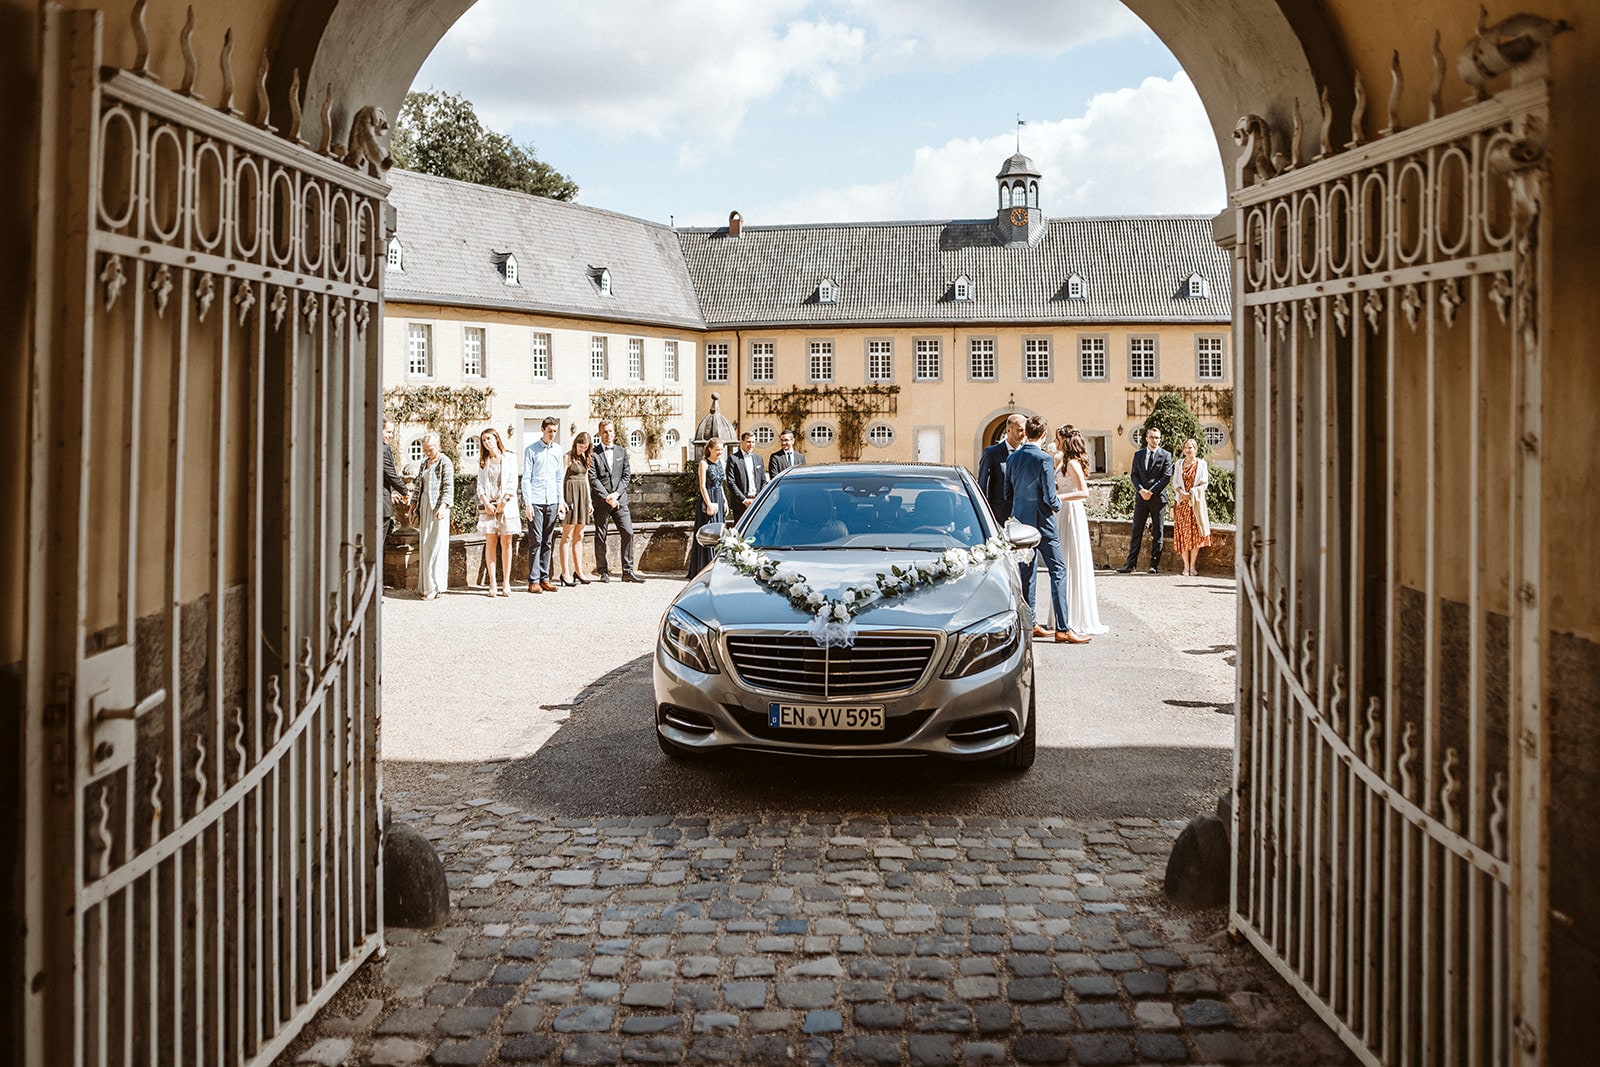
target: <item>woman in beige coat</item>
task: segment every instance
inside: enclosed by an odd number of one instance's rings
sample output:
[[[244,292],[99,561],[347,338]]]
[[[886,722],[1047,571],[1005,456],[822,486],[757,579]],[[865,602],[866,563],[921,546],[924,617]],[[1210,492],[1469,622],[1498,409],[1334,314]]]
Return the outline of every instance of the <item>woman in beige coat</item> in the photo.
[[[1191,438],[1184,442],[1173,481],[1176,497],[1173,516],[1175,546],[1184,562],[1183,575],[1197,576],[1197,559],[1200,549],[1209,545],[1210,528],[1206,502],[1206,491],[1209,481],[1209,470],[1207,462],[1197,457],[1197,441]]]

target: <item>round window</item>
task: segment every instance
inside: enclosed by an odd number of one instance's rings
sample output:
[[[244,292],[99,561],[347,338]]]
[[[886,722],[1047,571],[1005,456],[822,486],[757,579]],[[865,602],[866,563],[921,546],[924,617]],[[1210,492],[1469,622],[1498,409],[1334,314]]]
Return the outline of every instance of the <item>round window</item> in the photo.
[[[469,436],[462,441],[461,454],[463,460],[475,463],[479,457],[480,442],[478,436]]]
[[[755,427],[752,431],[756,445],[764,447],[770,446],[776,441],[776,433],[773,427],[769,425],[763,424]]]
[[[1225,430],[1222,426],[1215,424],[1207,424],[1203,429],[1204,436],[1209,446],[1213,449],[1221,448],[1227,442],[1227,435]]]
[[[812,445],[819,447],[826,447],[834,442],[836,435],[836,431],[830,424],[819,423],[812,426],[808,432],[808,438]]]
[[[421,463],[425,455],[422,437],[413,440],[410,444],[408,450],[409,460],[414,463]]]
[[[670,447],[678,445],[680,438],[679,432],[674,428],[669,428],[664,431],[663,438],[664,444]]]
[[[886,447],[893,442],[895,435],[893,427],[889,424],[880,422],[873,425],[869,428],[867,436],[869,441],[876,447]]]
[[[630,430],[628,435],[629,447],[635,449],[642,449],[645,444],[645,436],[642,430],[638,429]]]

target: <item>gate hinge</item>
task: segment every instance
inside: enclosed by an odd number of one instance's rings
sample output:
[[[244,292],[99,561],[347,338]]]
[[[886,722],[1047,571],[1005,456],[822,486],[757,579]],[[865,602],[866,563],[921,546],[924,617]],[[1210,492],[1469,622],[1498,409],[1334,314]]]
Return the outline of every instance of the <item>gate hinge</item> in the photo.
[[[58,796],[68,795],[71,763],[71,738],[70,719],[73,706],[73,684],[70,676],[64,673],[56,675],[52,689],[52,700],[44,707],[43,724],[45,729],[51,787]]]

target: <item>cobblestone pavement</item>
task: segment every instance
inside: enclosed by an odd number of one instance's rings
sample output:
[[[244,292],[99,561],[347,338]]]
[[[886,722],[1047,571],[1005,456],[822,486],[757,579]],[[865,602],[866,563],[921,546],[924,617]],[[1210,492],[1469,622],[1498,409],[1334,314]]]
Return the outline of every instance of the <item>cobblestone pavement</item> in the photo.
[[[388,958],[370,966],[335,999],[281,1063],[354,1064],[864,1063],[868,1064],[1245,1062],[1315,1064],[1350,1062],[1336,1039],[1251,951],[1226,939],[1221,912],[1176,912],[1165,905],[1158,888],[1177,822],[826,815],[719,820],[682,816],[585,820],[534,815],[498,798],[499,764],[484,764],[422,778],[432,783],[392,794],[395,816],[415,825],[442,850],[455,905],[452,925],[432,933],[390,930]]]

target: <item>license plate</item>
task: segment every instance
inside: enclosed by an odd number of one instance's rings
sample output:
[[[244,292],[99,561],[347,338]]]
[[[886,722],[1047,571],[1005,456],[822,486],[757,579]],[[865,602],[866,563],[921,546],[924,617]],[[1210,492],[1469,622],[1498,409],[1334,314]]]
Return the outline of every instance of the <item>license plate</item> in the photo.
[[[884,729],[883,706],[863,706],[851,707],[822,705],[771,703],[769,707],[769,727],[782,728],[871,731]]]

